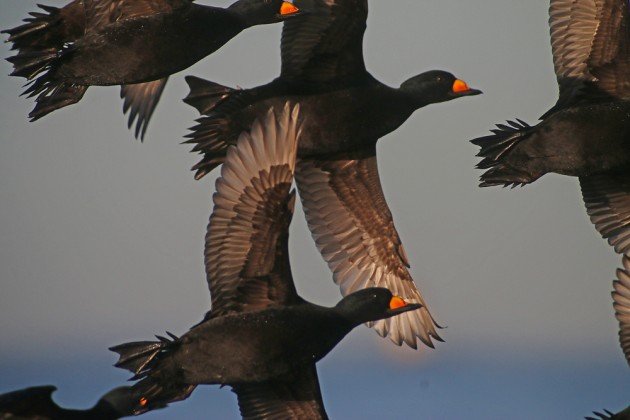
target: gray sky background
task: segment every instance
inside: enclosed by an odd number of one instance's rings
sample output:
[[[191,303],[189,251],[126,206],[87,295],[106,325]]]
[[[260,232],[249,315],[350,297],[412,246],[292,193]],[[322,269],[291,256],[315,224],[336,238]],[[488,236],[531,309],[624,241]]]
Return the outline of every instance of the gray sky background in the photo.
[[[371,1],[365,47],[366,65],[375,77],[393,86],[424,70],[446,69],[486,94],[428,107],[417,112],[404,126],[379,142],[379,167],[385,193],[412,265],[412,272],[439,323],[448,326],[436,351],[400,349],[360,327],[320,365],[320,376],[329,414],[336,418],[577,418],[603,406],[618,410],[629,403],[630,376],[618,344],[609,290],[620,260],[587,220],[576,179],[551,175],[521,190],[477,189],[476,148],[467,140],[486,133],[494,124],[515,116],[532,123],[555,102],[557,91],[550,53],[546,0],[427,1],[423,0]],[[168,330],[180,335],[203,316],[209,304],[202,259],[202,248],[216,172],[197,183],[188,169],[199,159],[180,143],[197,114],[180,100],[188,93],[182,75],[192,74],[232,86],[252,87],[271,80],[279,73],[279,25],[250,29],[212,56],[170,80],[143,144],[133,140],[122,116],[119,88],[90,88],[83,101],[31,124],[26,117],[34,102],[20,97],[22,79],[8,77],[10,63],[0,63],[0,132],[0,392],[35,384],[56,383],[58,401],[85,407],[99,394],[125,380],[128,375],[110,366],[116,360],[106,347]],[[291,229],[293,273],[301,296],[320,304],[334,305],[340,294],[312,241],[299,209]],[[231,393],[212,388],[149,418],[232,418],[238,413]],[[0,29],[16,26],[35,6],[35,0],[1,0]],[[0,57],[11,55],[6,43],[0,47]],[[224,6],[230,1],[202,2]]]

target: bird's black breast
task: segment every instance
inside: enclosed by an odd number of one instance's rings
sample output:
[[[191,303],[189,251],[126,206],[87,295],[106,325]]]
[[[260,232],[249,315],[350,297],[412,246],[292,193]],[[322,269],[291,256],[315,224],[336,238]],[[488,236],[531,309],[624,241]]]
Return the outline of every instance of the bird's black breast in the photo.
[[[294,307],[287,307],[234,315],[211,319],[198,326],[182,337],[182,345],[174,356],[185,373],[186,379],[192,383],[213,383],[230,384],[263,381],[287,374],[299,366],[319,360],[337,344],[349,330],[346,324],[328,310],[314,305],[298,305]]]

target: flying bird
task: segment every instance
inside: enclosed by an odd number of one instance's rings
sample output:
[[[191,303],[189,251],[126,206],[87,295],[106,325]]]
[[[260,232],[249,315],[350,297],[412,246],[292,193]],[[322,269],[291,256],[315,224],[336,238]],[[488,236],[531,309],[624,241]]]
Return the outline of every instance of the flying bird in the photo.
[[[0,419],[7,420],[15,419],[44,420],[112,420],[133,415],[133,409],[136,399],[129,386],[116,388],[105,394],[92,408],[84,410],[66,409],[62,408],[52,400],[52,394],[57,388],[53,386],[36,386],[0,395]],[[156,405],[156,409],[161,408]]]
[[[132,371],[137,382],[132,388],[138,397],[135,414],[141,413],[187,397],[198,384],[229,385],[237,395],[243,418],[326,419],[315,364],[336,346],[358,324],[396,316],[419,309],[421,305],[407,302],[384,288],[369,288],[348,295],[333,308],[325,308],[303,300],[297,293],[292,278],[288,252],[288,233],[296,192],[291,190],[298,142],[302,132],[298,118],[298,106],[285,105],[277,114],[271,109],[261,122],[256,119],[250,133],[244,132],[235,145],[229,147],[213,199],[214,207],[207,230],[205,256],[206,272],[212,300],[211,310],[202,322],[181,337],[160,338],[157,342],[139,342],[120,345],[111,349],[121,355],[116,366]]]
[[[398,88],[392,88],[375,79],[365,68],[362,46],[368,12],[368,0],[295,0],[295,6],[310,12],[300,20],[290,20],[284,23],[281,48],[282,68],[280,76],[269,84],[246,90],[233,89],[194,77],[186,77],[192,91],[185,100],[203,115],[188,136],[195,152],[203,153],[203,159],[194,168],[198,180],[223,162],[229,145],[271,106],[278,107],[288,100],[300,102],[304,128],[299,144],[296,181],[311,232],[344,295],[371,286],[387,287],[407,300],[422,305],[422,309],[372,324],[380,335],[387,336],[395,343],[417,348],[417,339],[433,348],[432,338],[441,341],[437,331],[438,327],[408,270],[409,263],[380,184],[376,153],[377,140],[401,126],[417,109],[427,105],[482,93],[446,71],[429,71],[409,79]]]
[[[483,157],[477,167],[487,171],[481,175],[481,186],[513,186],[529,184],[547,173],[555,173],[578,177],[588,215],[598,231],[619,254],[630,255],[630,2],[623,0],[552,0],[550,7],[551,40],[555,69],[559,86],[559,98],[556,104],[542,116],[539,124],[532,126],[520,120],[498,125],[491,135],[471,140],[481,148],[478,156]],[[622,346],[627,358],[630,351],[626,294],[628,281],[622,270],[620,280],[616,283],[615,306],[622,327],[620,335]]]
[[[13,76],[21,76],[30,81],[24,93],[31,97],[36,96],[36,106],[28,116],[34,121],[55,110],[79,102],[89,86],[121,85],[121,96],[124,100],[124,113],[129,112],[129,128],[136,122],[135,136],[143,139],[150,119],[163,91],[169,76],[185,69],[217,50],[243,30],[254,25],[275,23],[300,15],[301,11],[290,2],[279,0],[240,0],[225,9],[196,4],[191,0],[75,0],[61,8],[40,5],[42,11],[32,12],[23,25],[5,31],[18,54],[7,59],[14,67]]]

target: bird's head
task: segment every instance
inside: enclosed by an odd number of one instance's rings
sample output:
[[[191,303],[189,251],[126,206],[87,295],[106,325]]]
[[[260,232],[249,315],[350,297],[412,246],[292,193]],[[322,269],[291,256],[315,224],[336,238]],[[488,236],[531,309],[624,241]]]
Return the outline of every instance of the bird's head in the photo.
[[[303,11],[291,2],[280,0],[238,0],[229,7],[230,10],[238,14],[247,26],[276,23],[302,15]]]
[[[422,305],[413,303],[409,303],[400,297],[393,295],[387,288],[367,288],[350,294],[340,301],[336,308],[355,326],[363,323],[376,321],[389,318],[405,312],[420,309]]]
[[[470,88],[467,83],[448,72],[439,70],[433,70],[415,76],[402,83],[400,89],[409,95],[419,107],[434,103],[449,101],[460,97],[478,95],[482,93],[480,90]]]

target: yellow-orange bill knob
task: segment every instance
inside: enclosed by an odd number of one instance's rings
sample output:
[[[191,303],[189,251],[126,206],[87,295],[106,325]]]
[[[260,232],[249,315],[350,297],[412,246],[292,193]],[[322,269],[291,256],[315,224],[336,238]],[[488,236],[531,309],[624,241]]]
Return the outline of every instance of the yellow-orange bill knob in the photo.
[[[466,82],[462,81],[464,80],[456,79],[454,83],[452,88],[453,92],[458,93],[465,92],[469,90],[471,90],[470,89]]]
[[[280,14],[284,16],[287,15],[293,14],[298,12],[300,10],[293,4],[286,1],[282,3],[280,10]]]
[[[392,310],[407,306],[407,304],[403,298],[397,296],[393,296],[391,300],[390,301],[390,309],[392,309]]]
[[[148,402],[148,401],[145,397],[141,397],[143,398],[140,398],[139,402],[142,407],[146,406]]]

